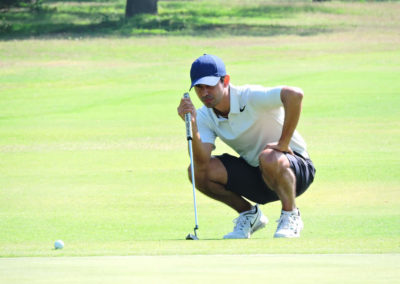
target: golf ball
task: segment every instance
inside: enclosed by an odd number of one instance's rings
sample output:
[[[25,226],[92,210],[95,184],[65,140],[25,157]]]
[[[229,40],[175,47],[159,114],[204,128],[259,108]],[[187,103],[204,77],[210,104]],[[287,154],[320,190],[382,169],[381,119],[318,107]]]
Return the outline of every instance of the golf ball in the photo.
[[[55,240],[54,247],[56,249],[63,249],[64,247],[64,242],[61,240],[57,240],[56,242]]]

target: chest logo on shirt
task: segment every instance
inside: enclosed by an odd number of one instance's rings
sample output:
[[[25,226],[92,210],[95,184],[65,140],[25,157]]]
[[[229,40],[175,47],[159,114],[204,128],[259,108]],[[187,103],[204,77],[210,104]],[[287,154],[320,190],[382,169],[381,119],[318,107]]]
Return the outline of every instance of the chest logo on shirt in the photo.
[[[243,108],[240,108],[240,112],[243,112],[245,110],[246,106],[247,105],[243,106]]]

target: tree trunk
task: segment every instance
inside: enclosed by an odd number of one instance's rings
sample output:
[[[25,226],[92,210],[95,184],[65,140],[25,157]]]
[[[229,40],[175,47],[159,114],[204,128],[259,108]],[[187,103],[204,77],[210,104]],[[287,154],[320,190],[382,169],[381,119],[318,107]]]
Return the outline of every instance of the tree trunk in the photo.
[[[126,4],[125,17],[128,18],[138,14],[145,14],[143,13],[152,14],[157,14],[158,10],[157,8],[157,4],[158,0],[127,0]]]

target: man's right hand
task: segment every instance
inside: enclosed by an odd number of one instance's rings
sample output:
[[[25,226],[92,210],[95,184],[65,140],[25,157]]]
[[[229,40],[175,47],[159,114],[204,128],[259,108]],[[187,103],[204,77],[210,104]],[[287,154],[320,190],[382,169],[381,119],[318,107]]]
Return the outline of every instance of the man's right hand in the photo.
[[[196,119],[196,109],[192,102],[191,102],[190,98],[182,98],[179,105],[177,109],[178,113],[178,115],[183,119],[181,120],[185,120],[185,114],[190,112],[191,116],[192,123],[193,125]]]
[[[197,172],[202,171],[208,166],[211,157],[211,153],[215,147],[210,143],[202,143],[198,130],[196,120],[197,113],[195,107],[189,98],[182,98],[179,105],[177,109],[178,114],[185,122],[185,114],[190,113],[191,115],[191,119],[193,135],[192,140],[193,144],[193,157],[195,165],[196,165],[195,170]]]

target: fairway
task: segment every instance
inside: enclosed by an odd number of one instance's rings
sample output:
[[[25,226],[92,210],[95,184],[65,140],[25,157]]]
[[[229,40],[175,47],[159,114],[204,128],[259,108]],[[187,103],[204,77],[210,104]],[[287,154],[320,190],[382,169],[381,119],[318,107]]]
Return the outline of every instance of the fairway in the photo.
[[[130,23],[103,31],[98,27],[93,35],[84,26],[67,33],[52,34],[58,26],[48,27],[48,33],[33,38],[27,26],[20,25],[20,10],[3,16],[0,23],[14,20],[15,33],[0,34],[0,283],[82,283],[211,282],[242,283],[251,279],[275,284],[284,275],[300,275],[286,282],[293,283],[399,283],[400,227],[400,2],[333,2],[314,4],[310,2],[236,1],[213,1],[212,8],[207,8],[207,0],[190,7],[191,1],[160,1],[160,21],[167,17],[181,21],[195,21],[184,30],[133,29]],[[309,152],[317,170],[315,180],[308,191],[297,199],[305,226],[299,239],[272,239],[281,208],[277,201],[260,207],[270,221],[266,228],[255,233],[250,240],[222,240],[223,235],[231,231],[236,212],[198,193],[199,241],[185,241],[185,235],[193,232],[194,220],[192,189],[186,172],[189,162],[184,122],[177,115],[178,102],[190,84],[189,70],[193,60],[206,52],[223,58],[234,85],[255,84],[267,86],[287,85],[301,87],[305,93],[301,118],[297,128],[306,141]],[[86,23],[75,23],[76,10],[83,6],[88,12],[110,7],[122,14],[122,1],[98,3],[91,9],[89,3],[51,1],[51,7],[60,7],[54,20],[70,21],[66,27]],[[218,140],[214,154],[235,153]],[[32,24],[39,30],[51,17],[36,18]],[[59,239],[64,241],[65,249],[55,251],[52,244]],[[192,90],[190,94],[195,106],[200,107],[201,103]],[[213,12],[228,3],[233,6],[223,12]],[[200,36],[192,35],[201,28]]]
[[[97,283],[198,283],[244,283],[251,279],[256,283],[280,283],[283,275],[291,275],[284,283],[398,283],[400,275],[400,258],[399,254],[373,255],[339,255],[335,254],[327,255],[283,255],[209,255],[187,256],[156,256],[100,257],[36,258],[0,259],[0,282],[10,284],[19,283],[40,284],[80,283],[84,284]]]

